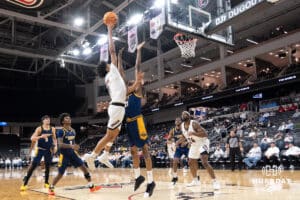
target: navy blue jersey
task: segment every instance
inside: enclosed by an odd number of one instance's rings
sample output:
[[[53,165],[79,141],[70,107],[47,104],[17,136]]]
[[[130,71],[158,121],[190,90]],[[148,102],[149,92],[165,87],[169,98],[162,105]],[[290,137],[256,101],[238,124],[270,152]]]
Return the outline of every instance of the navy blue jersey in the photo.
[[[133,117],[137,117],[135,116],[141,115],[142,112],[141,107],[141,103],[142,97],[137,95],[138,94],[132,93],[131,93],[128,98],[128,104],[126,108],[126,117],[132,118]]]
[[[181,137],[184,137],[180,128],[178,131],[175,126],[173,129],[173,134],[174,132],[173,136],[175,140],[176,143]]]
[[[73,129],[68,130],[64,128],[57,130],[57,136],[58,138],[62,138],[63,139],[63,143],[66,144],[74,145],[75,144],[75,140],[76,134],[75,130]],[[65,153],[73,152],[75,150],[68,148],[66,149],[60,149],[60,152],[64,154]]]
[[[178,129],[177,130],[175,126],[173,129],[173,134],[174,132],[173,136],[175,140],[175,144],[180,138],[184,137],[184,136],[180,128]],[[189,144],[185,145],[188,146],[188,145]]]
[[[41,135],[50,135],[46,138],[42,138],[38,139],[37,146],[39,148],[45,149],[48,150],[53,146],[52,128],[51,126],[49,130],[43,129],[42,125],[40,128],[41,128]]]

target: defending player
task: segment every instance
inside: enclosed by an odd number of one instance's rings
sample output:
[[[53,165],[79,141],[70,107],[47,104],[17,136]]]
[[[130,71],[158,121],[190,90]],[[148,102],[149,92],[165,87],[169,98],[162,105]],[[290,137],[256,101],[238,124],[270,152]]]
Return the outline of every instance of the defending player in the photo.
[[[54,179],[50,187],[49,188],[49,195],[55,195],[54,189],[59,180],[63,177],[65,171],[69,164],[70,164],[75,167],[79,167],[80,169],[84,174],[85,179],[88,181],[88,186],[91,192],[94,192],[99,190],[102,188],[99,186],[95,186],[91,181],[91,177],[84,163],[79,156],[77,152],[79,149],[79,144],[78,146],[75,142],[76,133],[75,131],[71,126],[71,118],[69,114],[67,113],[63,113],[59,116],[59,120],[60,124],[64,127],[61,129],[57,130],[58,144],[60,149],[60,153],[58,165],[58,174]]]
[[[45,179],[44,186],[45,188],[49,188],[49,179],[50,167],[52,160],[52,154],[57,152],[57,143],[55,131],[55,128],[50,126],[50,118],[47,114],[41,118],[42,125],[36,128],[31,138],[32,144],[33,146],[36,142],[37,144],[35,151],[35,155],[28,170],[26,175],[23,180],[23,184],[19,190],[23,191],[27,190],[28,186],[27,185],[33,172],[40,163],[42,159],[43,158],[44,158],[45,164]]]

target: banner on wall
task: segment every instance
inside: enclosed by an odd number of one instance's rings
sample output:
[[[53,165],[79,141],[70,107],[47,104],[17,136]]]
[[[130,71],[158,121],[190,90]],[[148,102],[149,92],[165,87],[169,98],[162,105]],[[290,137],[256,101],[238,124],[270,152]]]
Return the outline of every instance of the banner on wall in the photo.
[[[108,45],[108,43],[105,44],[101,46],[100,47],[100,62],[108,62],[109,58]]]
[[[137,28],[137,26],[135,26],[131,28],[128,32],[128,50],[130,53],[134,53],[137,47],[138,43]]]
[[[164,8],[161,13],[157,16],[151,19],[149,23],[150,23],[150,38],[153,39],[158,39],[160,35],[161,35],[163,31],[163,27],[165,23],[165,21]]]

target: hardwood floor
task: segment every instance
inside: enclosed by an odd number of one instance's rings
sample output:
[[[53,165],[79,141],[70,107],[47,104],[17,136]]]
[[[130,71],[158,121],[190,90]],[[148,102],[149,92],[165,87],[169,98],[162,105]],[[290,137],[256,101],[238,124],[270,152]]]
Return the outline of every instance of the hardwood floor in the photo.
[[[186,185],[191,179],[190,174],[179,171],[179,180],[177,186],[172,186],[170,182],[171,178],[168,173],[168,169],[154,169],[154,178],[156,183],[156,187],[153,196],[149,199],[156,200],[176,200],[199,199],[221,199],[219,200],[236,199],[240,200],[253,199],[292,200],[300,199],[300,171],[286,171],[280,172],[255,170],[257,171],[237,171],[233,172],[226,170],[216,170],[217,178],[221,185],[221,189],[217,191],[213,190],[210,178],[204,169],[198,171],[201,181],[201,186],[193,187],[186,187]],[[22,179],[26,172],[25,169],[21,170],[0,170],[0,194],[1,200],[21,199],[28,200],[42,200],[51,198],[59,199],[94,200],[98,199],[111,200],[135,200],[144,199],[143,195],[146,188],[145,182],[138,191],[133,192],[133,173],[132,169],[98,169],[92,173],[93,182],[102,186],[101,190],[95,193],[90,193],[86,187],[86,182],[81,172],[75,169],[69,167],[68,172],[58,184],[56,188],[56,197],[48,197],[47,190],[43,188],[43,173],[40,169],[36,170],[28,185],[30,189],[21,193],[19,189],[22,183]],[[51,181],[57,172],[57,168],[52,168],[50,180]],[[144,168],[141,173],[146,176]]]

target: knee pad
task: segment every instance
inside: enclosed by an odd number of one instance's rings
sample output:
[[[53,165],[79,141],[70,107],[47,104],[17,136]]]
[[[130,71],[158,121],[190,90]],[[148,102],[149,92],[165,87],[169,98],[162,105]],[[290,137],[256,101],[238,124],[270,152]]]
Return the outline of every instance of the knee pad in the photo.
[[[91,178],[90,173],[86,173],[88,174],[84,174],[84,176],[86,179],[90,179]]]

